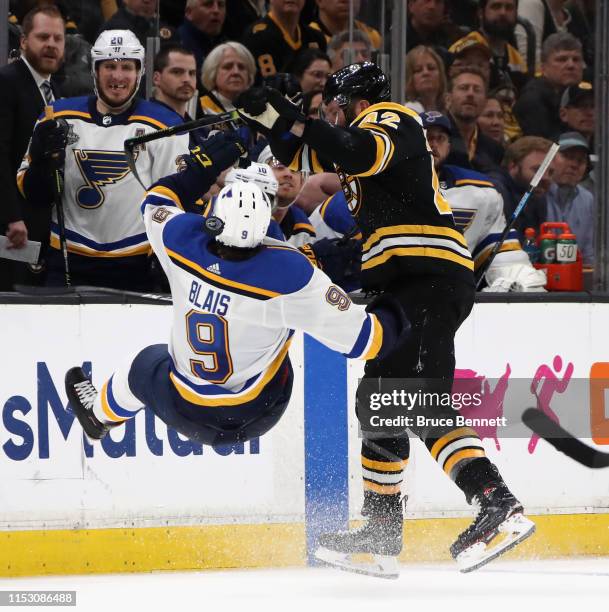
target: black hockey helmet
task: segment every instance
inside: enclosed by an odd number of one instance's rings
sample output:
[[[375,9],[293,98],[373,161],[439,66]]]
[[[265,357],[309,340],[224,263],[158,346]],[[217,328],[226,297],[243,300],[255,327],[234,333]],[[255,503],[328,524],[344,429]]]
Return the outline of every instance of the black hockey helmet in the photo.
[[[346,107],[353,98],[365,99],[372,104],[388,100],[391,94],[390,80],[380,68],[373,62],[362,62],[348,65],[340,69],[328,77],[323,92],[323,101],[327,104],[335,99],[340,107]]]

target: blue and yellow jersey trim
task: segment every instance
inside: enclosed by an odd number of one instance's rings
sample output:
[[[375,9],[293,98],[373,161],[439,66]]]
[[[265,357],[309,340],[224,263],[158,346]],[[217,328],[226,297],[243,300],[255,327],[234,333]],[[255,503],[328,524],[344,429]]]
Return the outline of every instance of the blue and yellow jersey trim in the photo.
[[[363,245],[362,254],[362,270],[368,270],[384,263],[393,257],[428,257],[452,262],[473,271],[474,264],[465,239],[463,235],[455,229],[447,227],[423,225],[397,225],[381,228],[372,233]]]
[[[144,115],[133,114],[127,119],[127,123],[142,123],[154,128],[158,130],[164,129],[168,127],[166,124],[151,117]]]
[[[204,95],[199,98],[199,103],[202,111],[206,114],[220,114],[226,112],[224,108],[215,103],[208,95]]]
[[[487,259],[501,235],[498,233],[493,233],[485,237],[476,247],[473,252],[475,269],[478,269]],[[499,249],[497,254],[513,251],[522,251],[517,232],[512,229]]]
[[[100,395],[102,409],[107,419],[112,422],[120,423],[130,418],[134,415],[134,411],[130,411],[125,409],[119,405],[114,396],[112,387],[113,379],[113,375],[103,386],[101,390]]]
[[[351,351],[346,354],[347,358],[367,360],[374,359],[378,354],[381,348],[383,341],[383,328],[375,314],[367,314],[366,319],[363,324],[357,339]]]
[[[291,341],[290,336],[266,370],[249,380],[239,392],[234,393],[215,385],[196,385],[179,373],[172,363],[169,376],[173,384],[181,397],[192,404],[208,407],[216,407],[237,406],[256,399],[277,373],[287,356]]]
[[[146,193],[141,205],[141,212],[144,213],[145,208],[147,205],[160,206],[175,206],[182,210],[184,210],[183,206],[179,197],[174,191],[167,187],[162,185],[156,185]]]
[[[123,257],[145,255],[149,252],[149,243],[146,233],[139,234],[109,243],[99,243],[77,232],[66,228],[65,232],[66,238],[66,244],[68,252],[80,255],[92,257],[114,258]],[[60,250],[59,226],[53,222],[51,224],[50,243],[51,247],[55,249]]]
[[[465,178],[461,179],[454,180],[454,186],[457,187],[469,185],[474,186],[495,188],[495,185],[489,180],[478,179],[470,178]]]

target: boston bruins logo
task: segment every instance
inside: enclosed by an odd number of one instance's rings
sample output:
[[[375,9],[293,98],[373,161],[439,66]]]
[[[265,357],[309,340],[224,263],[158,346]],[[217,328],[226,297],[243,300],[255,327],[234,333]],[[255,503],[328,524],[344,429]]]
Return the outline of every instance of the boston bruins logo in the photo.
[[[353,216],[357,215],[361,206],[361,189],[359,181],[357,177],[348,176],[343,172],[339,170],[338,174],[349,210]]]

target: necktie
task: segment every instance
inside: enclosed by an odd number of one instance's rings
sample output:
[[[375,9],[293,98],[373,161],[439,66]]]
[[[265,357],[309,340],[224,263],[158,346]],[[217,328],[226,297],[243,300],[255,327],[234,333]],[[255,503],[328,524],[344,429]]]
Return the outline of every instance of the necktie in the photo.
[[[54,100],[52,89],[49,81],[46,80],[42,82],[40,87],[47,105],[51,105]]]

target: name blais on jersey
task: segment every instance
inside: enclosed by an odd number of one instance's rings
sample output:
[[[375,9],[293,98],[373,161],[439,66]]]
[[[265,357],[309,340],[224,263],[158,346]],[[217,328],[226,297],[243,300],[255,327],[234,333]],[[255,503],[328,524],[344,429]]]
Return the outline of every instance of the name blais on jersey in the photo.
[[[219,316],[223,316],[227,314],[230,304],[231,296],[204,287],[198,282],[193,280],[191,285],[188,299],[190,303],[198,309],[202,311],[208,312]]]

